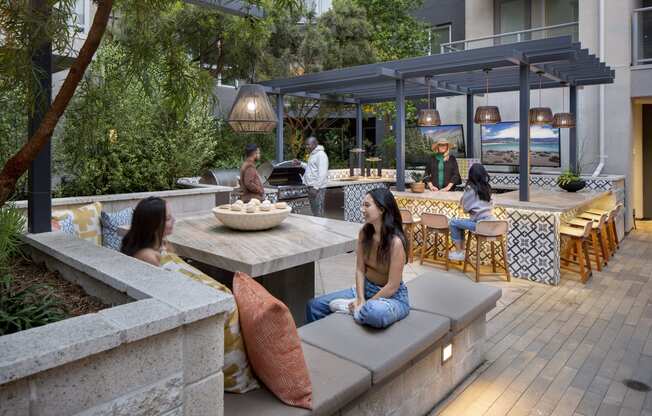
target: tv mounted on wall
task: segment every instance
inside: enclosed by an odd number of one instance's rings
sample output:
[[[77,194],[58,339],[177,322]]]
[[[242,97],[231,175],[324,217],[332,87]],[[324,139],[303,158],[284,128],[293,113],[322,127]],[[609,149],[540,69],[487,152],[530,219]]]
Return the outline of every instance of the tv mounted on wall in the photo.
[[[481,126],[481,160],[483,164],[490,165],[519,166],[519,121],[513,121]],[[530,161],[532,167],[561,167],[560,129],[547,125],[540,126],[532,125],[530,129]]]
[[[442,125],[434,127],[426,127],[412,126],[406,129],[406,146],[405,150],[406,164],[409,168],[423,168],[432,154],[432,144],[440,140],[446,140],[452,145],[450,153],[456,157],[465,157],[465,146],[463,124],[452,124],[450,125]]]

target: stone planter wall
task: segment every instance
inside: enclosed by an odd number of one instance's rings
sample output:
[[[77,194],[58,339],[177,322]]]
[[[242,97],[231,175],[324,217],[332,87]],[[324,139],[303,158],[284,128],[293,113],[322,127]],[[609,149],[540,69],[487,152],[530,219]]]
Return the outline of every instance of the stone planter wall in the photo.
[[[95,313],[0,337],[0,415],[170,415],[223,415],[223,325],[226,312],[234,306],[233,298],[194,281],[149,265],[109,249],[103,248],[62,233],[25,235],[26,250],[36,262],[44,262],[49,269],[56,270],[65,278],[79,283],[90,293],[115,306]]]
[[[140,200],[152,196],[163,198],[170,203],[172,210],[176,216],[189,216],[209,211],[216,206],[218,201],[224,199],[228,200],[228,196],[232,188],[228,187],[210,185],[198,188],[153,192],[146,192],[122,194],[87,196],[63,198],[56,198],[52,199],[53,210],[60,210],[74,208],[96,202],[101,202],[103,211],[108,212],[116,212],[129,207],[134,208]],[[17,201],[15,205],[19,209],[27,213],[27,201]]]

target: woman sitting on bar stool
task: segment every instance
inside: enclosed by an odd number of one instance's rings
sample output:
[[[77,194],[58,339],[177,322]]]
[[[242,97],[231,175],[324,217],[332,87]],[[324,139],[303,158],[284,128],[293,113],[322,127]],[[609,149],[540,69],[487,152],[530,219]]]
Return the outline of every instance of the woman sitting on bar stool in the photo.
[[[462,183],[458,165],[455,156],[450,155],[450,144],[445,140],[439,140],[431,146],[434,154],[427,163],[425,168],[426,184],[431,191],[449,191]]]
[[[471,166],[465,189],[460,202],[464,212],[469,214],[469,218],[455,218],[451,219],[449,225],[452,239],[456,249],[448,254],[451,261],[463,261],[465,257],[464,236],[464,230],[476,231],[476,223],[480,220],[493,219],[491,195],[491,187],[489,183],[489,176],[483,165],[476,163]]]
[[[307,323],[320,319],[334,312],[350,313],[357,323],[377,328],[384,328],[406,317],[409,312],[408,290],[402,279],[403,269],[407,258],[408,244],[402,228],[401,217],[398,206],[391,192],[385,188],[379,188],[368,192],[363,202],[362,210],[365,218],[365,224],[359,234],[356,256],[357,256],[355,278],[356,283],[354,287],[318,297],[308,303],[306,313]]]

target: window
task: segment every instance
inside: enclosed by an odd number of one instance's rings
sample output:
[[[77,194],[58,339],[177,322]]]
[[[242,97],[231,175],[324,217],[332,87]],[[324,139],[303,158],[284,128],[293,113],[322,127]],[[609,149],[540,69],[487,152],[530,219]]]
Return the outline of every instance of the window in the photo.
[[[531,26],[531,0],[495,0],[495,15],[494,19],[495,27],[495,33],[498,34],[514,32],[529,29]],[[513,36],[502,37],[497,39],[497,43],[511,43],[519,40],[515,35]],[[529,36],[522,36],[520,40],[528,40]]]
[[[72,16],[70,22],[70,26],[75,27],[78,32],[88,33],[87,32],[89,28],[90,18],[90,0],[76,0],[72,8]]]
[[[578,0],[546,0],[545,7],[545,18],[546,26],[551,26],[577,22],[579,18],[579,7]],[[552,29],[547,30],[546,37],[554,37],[558,36],[571,35],[576,42],[578,39],[578,29],[576,25],[575,26],[571,26]]]
[[[429,55],[441,53],[441,45],[452,41],[451,36],[451,24],[444,24],[431,27],[429,31]]]

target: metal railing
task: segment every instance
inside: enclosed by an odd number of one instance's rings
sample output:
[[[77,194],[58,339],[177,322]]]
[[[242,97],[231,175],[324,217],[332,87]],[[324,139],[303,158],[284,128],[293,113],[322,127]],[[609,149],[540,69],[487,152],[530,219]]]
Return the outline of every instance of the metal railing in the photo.
[[[652,7],[647,7],[633,10],[632,25],[632,65],[643,65],[652,64]]]
[[[551,38],[554,37],[568,35],[572,36],[573,41],[577,41],[579,36],[578,22],[567,23],[542,27],[499,34],[445,43],[441,44],[441,53],[446,53],[504,44],[514,43],[531,40]]]

